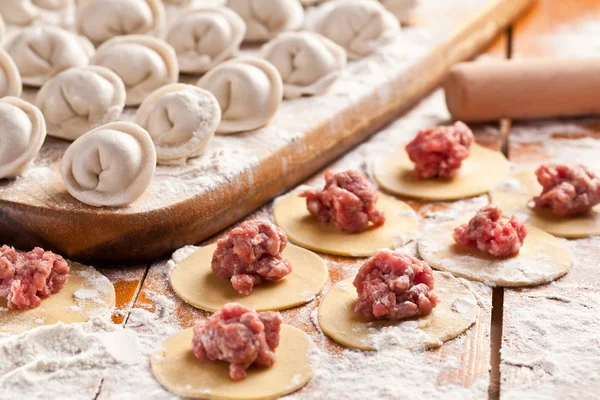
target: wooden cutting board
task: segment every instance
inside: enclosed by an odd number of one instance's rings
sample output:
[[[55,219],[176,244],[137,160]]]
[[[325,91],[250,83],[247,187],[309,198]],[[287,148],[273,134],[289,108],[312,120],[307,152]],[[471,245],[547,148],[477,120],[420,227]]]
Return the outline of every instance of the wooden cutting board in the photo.
[[[75,260],[133,263],[158,259],[187,244],[197,243],[227,227],[274,197],[310,176],[328,163],[368,137],[412,106],[439,85],[452,65],[471,58],[487,45],[512,21],[531,5],[534,0],[476,0],[462,6],[433,4],[417,17],[418,25],[404,30],[400,39],[386,50],[350,65],[344,75],[327,95],[284,102],[270,126],[255,132],[235,136],[215,138],[205,155],[181,167],[158,167],[156,176],[145,196],[129,207],[118,209],[89,207],[76,201],[68,194],[58,172],[59,161],[69,143],[49,137],[33,165],[21,178],[0,182],[0,241],[24,249],[41,246]],[[124,119],[131,119],[136,110],[125,111]],[[33,94],[28,92],[24,97],[29,100]]]

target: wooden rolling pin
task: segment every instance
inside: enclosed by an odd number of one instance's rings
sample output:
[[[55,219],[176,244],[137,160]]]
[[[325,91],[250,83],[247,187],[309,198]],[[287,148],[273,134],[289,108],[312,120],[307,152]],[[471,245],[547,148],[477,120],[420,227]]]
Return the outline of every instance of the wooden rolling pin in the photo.
[[[471,122],[477,122],[497,120],[504,118],[519,119],[577,116],[600,114],[600,59],[540,59],[536,60],[513,60],[457,64],[451,71],[445,85],[446,102],[453,119]]]

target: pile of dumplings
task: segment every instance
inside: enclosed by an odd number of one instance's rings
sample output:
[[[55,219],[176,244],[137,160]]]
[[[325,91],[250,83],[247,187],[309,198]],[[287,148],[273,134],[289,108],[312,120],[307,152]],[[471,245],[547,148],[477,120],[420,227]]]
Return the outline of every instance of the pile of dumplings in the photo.
[[[18,176],[37,155],[47,135],[72,142],[61,160],[60,171],[69,194],[83,203],[99,207],[124,207],[142,196],[151,182],[157,164],[176,165],[203,154],[215,134],[227,135],[252,131],[267,125],[277,112],[283,100],[325,94],[344,71],[348,61],[365,57],[396,38],[401,26],[398,19],[385,8],[412,7],[413,0],[149,0],[1,0],[0,5],[0,158],[0,179]],[[125,107],[138,107],[134,122],[120,122]],[[239,56],[243,44],[253,48],[261,44],[260,52],[251,51],[252,56]],[[24,89],[36,93],[33,104],[20,100]],[[189,75],[184,80],[197,75],[196,85],[179,83],[181,74]]]

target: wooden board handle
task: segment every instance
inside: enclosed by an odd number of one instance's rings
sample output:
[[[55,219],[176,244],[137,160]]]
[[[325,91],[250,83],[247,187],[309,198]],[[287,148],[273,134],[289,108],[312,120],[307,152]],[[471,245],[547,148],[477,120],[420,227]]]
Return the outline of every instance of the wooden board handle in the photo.
[[[495,121],[503,118],[520,119],[578,116],[600,114],[600,58],[575,60],[569,59],[547,59],[496,61],[477,63],[458,63],[452,70],[444,85],[448,109],[454,119],[471,122]]]

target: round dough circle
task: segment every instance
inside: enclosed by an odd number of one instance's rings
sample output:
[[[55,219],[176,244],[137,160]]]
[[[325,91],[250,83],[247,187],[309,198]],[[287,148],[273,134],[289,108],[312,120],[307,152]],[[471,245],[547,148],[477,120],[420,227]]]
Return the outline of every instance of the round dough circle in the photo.
[[[418,217],[409,205],[392,197],[379,193],[377,208],[384,212],[387,221],[383,226],[370,229],[362,233],[350,234],[340,231],[330,224],[321,223],[308,212],[305,199],[298,196],[298,193],[291,193],[276,201],[274,212],[275,223],[285,231],[289,239],[295,243],[309,249],[329,254],[356,257],[364,257],[373,255],[382,248],[394,248],[409,242],[418,226]]]
[[[462,199],[486,193],[503,180],[510,175],[510,165],[502,153],[485,148],[474,143],[471,148],[471,154],[465,161],[455,177],[450,179],[436,179],[418,180],[414,178],[413,173],[414,165],[408,156],[404,147],[394,155],[375,162],[373,166],[374,177],[383,188],[395,194],[414,198],[437,201]]]
[[[300,330],[282,323],[280,343],[275,352],[277,360],[271,368],[263,369],[252,368],[248,370],[248,376],[245,380],[236,382],[230,378],[227,363],[218,361],[200,360],[194,357],[191,346],[193,335],[193,328],[184,330],[170,337],[157,349],[151,354],[151,369],[156,379],[166,388],[177,395],[188,398],[201,398],[231,400],[261,400],[274,399],[296,391],[308,383],[312,376],[310,353],[314,345],[309,336]]]
[[[254,287],[253,292],[250,296],[241,295],[233,289],[230,281],[218,277],[211,271],[211,262],[213,254],[216,248],[216,244],[200,248],[177,266],[172,272],[170,280],[173,289],[185,302],[201,309],[213,312],[221,309],[226,303],[237,302],[249,308],[259,311],[280,310],[289,308],[309,302],[321,291],[328,277],[328,268],[324,261],[314,253],[296,246],[289,244],[283,252],[283,256],[291,262],[293,270],[291,274],[279,281],[263,283]]]
[[[436,292],[439,296],[440,302],[429,315],[416,319],[397,321],[382,320],[376,321],[369,321],[355,314],[354,309],[357,298],[356,288],[352,284],[354,277],[340,282],[336,285],[324,296],[318,310],[318,320],[320,328],[333,340],[345,346],[362,350],[376,350],[375,342],[378,331],[389,328],[394,329],[406,329],[406,341],[397,346],[408,348],[433,348],[441,346],[444,342],[454,338],[466,331],[475,322],[479,309],[478,302],[471,290],[450,274],[434,270]]]
[[[41,325],[51,325],[61,322],[67,324],[86,321],[90,318],[100,314],[104,311],[114,308],[116,296],[113,285],[107,278],[91,267],[84,266],[80,264],[69,262],[70,270],[70,276],[68,282],[60,292],[42,300],[41,305],[34,309],[26,311],[12,310],[6,310],[6,299],[0,299],[0,332],[15,334],[23,332]],[[89,292],[98,295],[91,298],[85,298],[77,299],[74,293],[79,290]]]
[[[568,218],[556,216],[550,208],[538,209],[529,204],[533,197],[538,195],[542,192],[542,188],[537,179],[533,170],[525,170],[517,173],[508,181],[508,185],[500,185],[490,192],[492,202],[498,205],[503,211],[506,216],[517,215],[528,224],[532,225],[556,236],[568,238],[579,238],[600,235],[600,205],[593,208],[592,212]]]
[[[570,270],[572,262],[572,255],[567,244],[551,235],[535,227],[527,226],[528,234],[517,256],[505,259],[497,259],[477,249],[456,244],[452,236],[454,228],[469,221],[451,221],[426,227],[420,236],[418,246],[418,251],[422,258],[434,268],[452,273],[453,275],[495,286],[510,287],[530,286],[550,282],[564,275]]]

